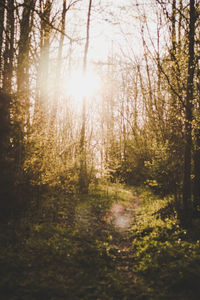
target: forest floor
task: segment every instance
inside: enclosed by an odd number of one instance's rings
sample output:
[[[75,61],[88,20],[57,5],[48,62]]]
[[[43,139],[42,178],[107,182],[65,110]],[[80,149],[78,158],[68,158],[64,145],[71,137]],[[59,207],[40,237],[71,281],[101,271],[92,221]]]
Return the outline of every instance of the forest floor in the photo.
[[[16,224],[10,223],[8,227],[3,226],[0,231],[1,242],[0,247],[0,295],[2,300],[160,300],[186,300],[190,299],[198,300],[200,296],[199,282],[200,278],[200,223],[198,219],[189,229],[182,228],[178,221],[170,198],[161,199],[152,194],[148,189],[140,188],[131,188],[117,184],[92,186],[88,195],[70,196],[63,191],[49,192],[45,194],[39,211],[31,210]]]
[[[86,208],[82,210],[80,207],[77,211],[76,220],[76,225],[79,230],[83,229],[87,231],[91,230],[93,228],[97,225],[101,231],[105,232],[109,239],[108,249],[110,255],[114,258],[115,262],[115,268],[124,278],[126,282],[127,278],[130,282],[134,283],[135,278],[133,270],[134,268],[134,256],[133,249],[131,249],[131,234],[130,230],[132,225],[134,221],[135,212],[138,206],[140,201],[139,197],[135,192],[127,190],[123,190],[123,193],[128,194],[128,199],[122,200],[118,199],[117,192],[114,196],[114,201],[112,198],[112,203],[110,207],[106,209],[105,214],[97,214],[91,211],[91,207],[86,202]],[[99,220],[99,216],[101,216],[102,220]]]

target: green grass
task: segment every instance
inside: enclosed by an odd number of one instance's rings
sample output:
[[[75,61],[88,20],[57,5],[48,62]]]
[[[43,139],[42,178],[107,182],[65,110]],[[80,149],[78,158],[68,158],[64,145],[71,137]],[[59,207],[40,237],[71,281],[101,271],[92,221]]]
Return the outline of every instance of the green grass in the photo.
[[[103,184],[95,185],[91,185],[90,190],[90,195],[96,197],[97,195],[102,198],[105,199],[107,198],[110,204],[111,204],[114,202],[123,203],[126,205],[127,205],[132,201],[133,197],[133,193],[135,193],[135,189],[133,187],[129,187],[125,185],[117,183],[118,184],[112,184],[108,183],[110,184]]]
[[[186,299],[199,299],[200,295],[200,289],[199,285],[200,277],[200,241],[199,243],[200,224],[191,225],[190,229],[182,228],[179,223],[170,198],[160,199],[156,197],[148,190],[140,190],[140,197],[142,200],[136,214],[135,223],[132,227],[132,247],[135,251],[136,261],[135,272],[137,280],[136,284],[142,287],[144,295],[148,299]]]
[[[39,210],[36,212],[29,211],[25,217],[21,219],[16,228],[12,226],[9,228],[0,231],[1,240],[5,240],[0,246],[0,293],[4,300],[60,300],[65,299],[74,300],[79,299],[84,300],[107,299],[109,300],[124,299],[124,283],[120,276],[115,269],[115,262],[110,252],[112,238],[109,231],[105,227],[102,218],[114,201],[125,201],[128,194],[121,186],[114,185],[108,187],[103,185],[97,187],[91,187],[89,195],[80,196],[80,195],[68,197],[62,191],[60,194],[52,193],[45,195]],[[78,226],[74,218],[77,213],[87,219]]]
[[[1,242],[0,247],[0,292],[3,300],[91,300],[179,300],[198,300],[200,293],[199,283],[200,279],[200,223],[197,219],[189,229],[182,228],[178,221],[170,198],[161,199],[152,194],[150,190],[142,188],[135,189],[116,184],[108,185],[91,185],[89,195],[66,196],[64,192],[45,195],[39,210],[35,214],[32,210],[22,219],[16,228],[12,226],[1,228],[0,233]],[[129,206],[138,193],[140,200],[134,216],[130,234],[125,238],[132,254],[130,263],[134,277],[134,281],[128,278],[117,267],[123,262],[118,260],[120,256],[116,253],[116,243],[120,244],[123,239],[122,233],[114,233],[110,227],[103,222],[103,217],[114,202]],[[85,218],[79,227],[74,218],[76,213]]]

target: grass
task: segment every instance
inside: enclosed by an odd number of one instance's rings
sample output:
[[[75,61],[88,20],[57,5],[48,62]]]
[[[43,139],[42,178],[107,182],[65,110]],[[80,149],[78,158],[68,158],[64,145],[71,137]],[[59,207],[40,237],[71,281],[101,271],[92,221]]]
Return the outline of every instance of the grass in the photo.
[[[64,192],[52,194],[52,192],[44,197],[40,210],[35,215],[31,210],[16,227],[1,228],[0,233],[1,242],[0,247],[0,292],[3,300],[91,300],[185,300],[198,300],[200,293],[199,281],[200,277],[200,223],[197,219],[188,230],[181,227],[174,212],[171,198],[159,199],[149,189],[140,188],[134,189],[117,184],[107,185],[100,184],[91,186],[89,196],[66,196]],[[124,238],[122,233],[113,234],[112,229],[103,222],[103,217],[114,202],[122,203],[126,206],[130,206],[137,192],[140,201],[133,217],[133,223],[129,235]],[[129,262],[128,273],[134,274],[134,280],[121,271],[119,266],[123,265],[123,255],[117,253],[117,244],[120,248],[120,243],[125,243],[132,255],[124,261]],[[85,220],[77,226],[77,214]]]
[[[200,296],[200,289],[199,285],[200,277],[200,242],[199,240],[200,224],[192,224],[190,229],[182,228],[179,223],[170,198],[160,199],[156,197],[148,190],[139,190],[141,202],[136,214],[134,225],[132,227],[132,249],[134,249],[136,260],[135,272],[137,279],[137,284],[142,288],[145,299],[172,299],[193,299],[197,300]]]
[[[20,221],[17,227],[12,226],[0,230],[1,240],[5,242],[0,244],[0,293],[4,300],[46,300],[58,300],[67,299],[74,300],[78,299],[85,300],[103,299],[114,300],[124,298],[124,284],[115,268],[115,261],[110,253],[112,237],[102,221],[102,217],[113,203],[113,201],[125,201],[128,194],[121,186],[114,185],[108,187],[104,185],[91,187],[89,195],[85,196],[80,195],[68,197],[63,192],[46,194],[38,211],[36,212],[29,211]],[[77,214],[84,218],[83,222],[77,225]]]
[[[103,199],[108,199],[110,206],[113,202],[122,203],[126,205],[130,205],[129,204],[133,199],[133,194],[135,193],[135,189],[133,187],[129,187],[125,185],[117,183],[115,185],[114,183],[112,184],[108,183],[110,184],[103,184],[95,185],[91,185],[90,190],[90,195],[95,197],[97,196]]]

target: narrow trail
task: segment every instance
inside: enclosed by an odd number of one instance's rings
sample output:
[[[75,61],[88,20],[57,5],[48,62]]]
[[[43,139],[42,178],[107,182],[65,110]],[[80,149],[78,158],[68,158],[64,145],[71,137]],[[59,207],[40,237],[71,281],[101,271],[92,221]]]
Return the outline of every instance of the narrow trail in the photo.
[[[82,198],[73,209],[66,210],[66,214],[60,214],[58,223],[52,224],[48,222],[44,223],[36,223],[29,236],[21,241],[13,250],[4,248],[0,256],[1,272],[4,277],[7,272],[6,278],[0,287],[0,293],[7,293],[4,299],[13,300],[27,300],[44,299],[61,300],[65,299],[76,300],[130,300],[134,299],[137,292],[135,289],[134,266],[135,261],[131,243],[131,227],[134,220],[135,210],[138,206],[139,200],[137,196],[132,194],[129,189],[122,189],[108,193],[104,190],[99,193],[92,193]]]
[[[94,215],[90,208],[85,207],[78,211],[76,217],[76,223],[79,229],[86,231],[95,230],[105,231],[107,235],[110,236],[110,249],[109,251],[113,258],[115,263],[116,272],[120,273],[124,281],[127,281],[127,285],[134,281],[134,255],[133,251],[131,247],[131,234],[130,230],[132,225],[134,221],[135,211],[139,204],[139,197],[133,193],[132,200],[126,203],[119,203],[117,198],[115,202],[113,202],[108,212],[99,220],[98,215]]]
[[[116,266],[117,270],[122,274],[122,276],[130,282],[130,281],[134,282],[134,254],[131,248],[131,239],[130,230],[132,223],[133,225],[134,219],[135,211],[139,204],[139,199],[137,195],[133,195],[133,199],[128,206],[122,205],[124,204],[113,203],[108,217],[108,221],[111,225],[110,231],[113,236],[112,252],[115,256]]]

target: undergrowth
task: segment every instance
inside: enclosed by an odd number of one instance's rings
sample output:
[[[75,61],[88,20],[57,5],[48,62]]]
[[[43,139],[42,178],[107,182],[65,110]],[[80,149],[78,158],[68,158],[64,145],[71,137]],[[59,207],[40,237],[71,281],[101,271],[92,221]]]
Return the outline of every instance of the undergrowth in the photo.
[[[200,288],[199,284],[200,278],[200,223],[197,221],[188,229],[181,227],[173,207],[173,199],[170,198],[160,199],[154,195],[148,190],[139,190],[141,201],[136,213],[134,225],[132,227],[132,248],[134,249],[136,258],[135,271],[137,280],[135,284],[140,286],[143,291],[144,299],[167,299],[171,300],[180,299],[193,299],[198,300],[200,296]]]
[[[100,185],[98,186],[91,186],[89,195],[70,195],[62,191],[51,191],[42,195],[41,202],[37,209],[33,206],[20,220],[14,221],[6,226],[2,226],[0,233],[1,242],[0,247],[0,293],[3,300],[74,300],[78,299],[85,300],[93,299],[106,300],[125,299],[124,296],[126,286],[115,268],[115,262],[110,252],[112,238],[109,231],[106,229],[103,217],[113,202],[114,201],[125,201],[129,193],[120,186],[116,185],[108,186]]]
[[[133,189],[117,184],[111,185],[91,185],[89,195],[70,195],[61,190],[44,194],[39,207],[30,210],[18,221],[2,226],[0,232],[0,292],[2,300],[114,300],[198,300],[200,293],[199,283],[200,279],[200,224],[198,220],[186,229],[181,227],[173,207],[173,202],[171,198],[160,199],[146,189]],[[115,201],[128,207],[137,198],[141,201],[133,214],[133,224],[128,235],[124,238],[121,233],[116,234],[104,221],[104,216]],[[135,275],[129,278],[122,273],[118,267],[123,261],[118,260],[121,254],[117,254],[117,244],[125,243],[131,253],[129,271]]]

